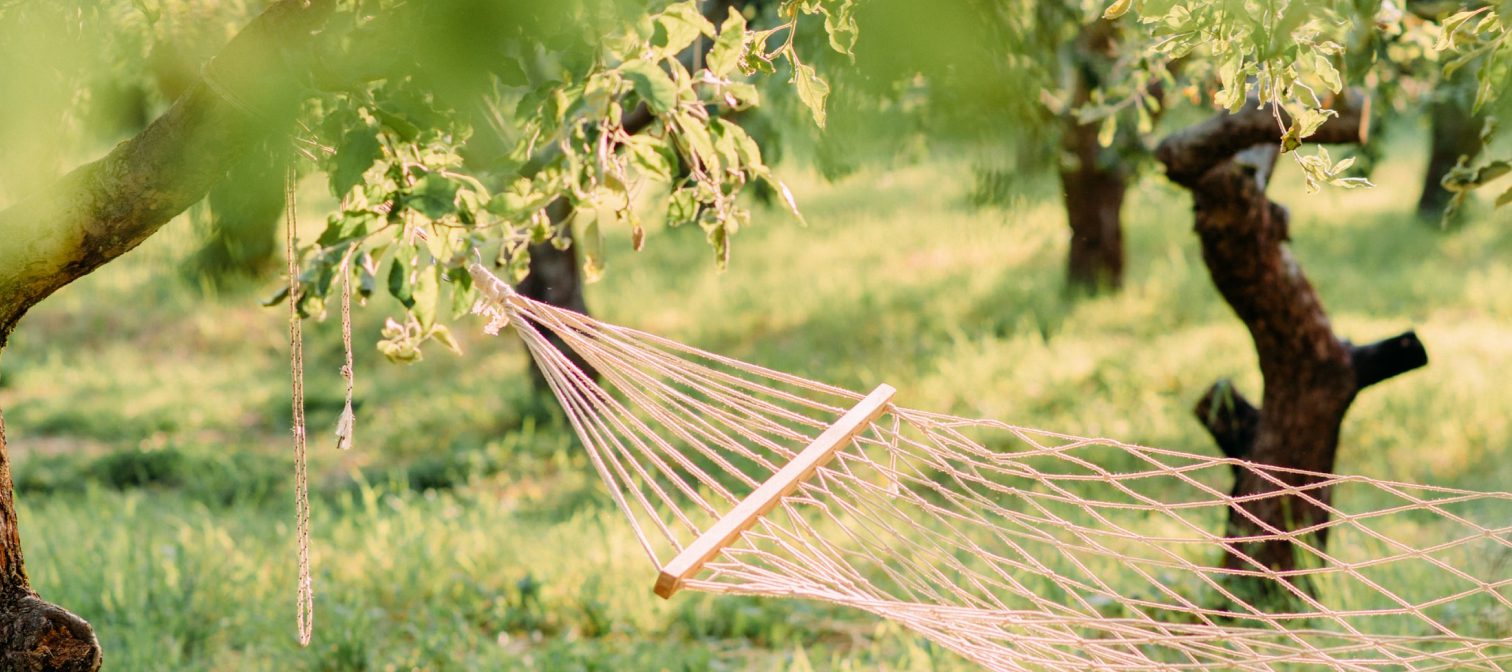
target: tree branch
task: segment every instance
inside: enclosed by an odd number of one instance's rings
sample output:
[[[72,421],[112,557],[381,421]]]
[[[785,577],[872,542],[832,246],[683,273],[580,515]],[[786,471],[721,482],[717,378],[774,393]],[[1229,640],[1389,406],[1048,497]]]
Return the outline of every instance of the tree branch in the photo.
[[[1194,414],[1208,431],[1225,456],[1233,458],[1247,458],[1252,449],[1261,419],[1261,412],[1251,403],[1225,378],[1213,383],[1199,400],[1194,409]]]
[[[0,294],[0,348],[17,321],[31,306],[62,287],[137,246],[177,214],[199,200],[257,140],[282,131],[293,118],[302,94],[299,58],[309,58],[311,34],[321,26],[335,4],[333,0],[282,0],[257,17],[205,68],[206,76],[139,135],[121,144],[102,159],[76,169],[51,188],[0,213]]]
[[[1279,144],[1280,136],[1292,121],[1285,109],[1279,110],[1280,126],[1272,109],[1259,107],[1258,101],[1252,98],[1241,111],[1231,114],[1224,112],[1172,135],[1160,143],[1156,150],[1156,157],[1166,167],[1168,179],[1190,188],[1208,171],[1243,150],[1254,145],[1269,143]],[[1313,135],[1305,139],[1309,142],[1323,144],[1362,143],[1368,136],[1370,107],[1368,98],[1352,90],[1348,97],[1333,108],[1338,115],[1323,123]]]
[[[1414,332],[1410,330],[1400,335],[1363,346],[1350,346],[1350,355],[1355,374],[1357,388],[1362,389],[1406,372],[1425,366],[1429,362],[1425,347]]]

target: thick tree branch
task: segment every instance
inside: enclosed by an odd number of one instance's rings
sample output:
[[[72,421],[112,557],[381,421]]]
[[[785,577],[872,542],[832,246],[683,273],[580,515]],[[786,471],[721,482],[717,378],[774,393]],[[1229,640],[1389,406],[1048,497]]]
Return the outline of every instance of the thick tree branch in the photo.
[[[1369,345],[1349,347],[1357,388],[1362,389],[1406,372],[1425,366],[1428,362],[1426,349],[1413,330]]]
[[[1267,143],[1278,144],[1281,136],[1292,120],[1286,111],[1258,107],[1258,101],[1251,99],[1242,111],[1232,114],[1222,113],[1170,136],[1156,148],[1156,157],[1166,167],[1167,175],[1174,182],[1189,187],[1213,168],[1248,147]],[[1330,119],[1305,141],[1318,144],[1361,143],[1369,136],[1369,98],[1352,91],[1347,100],[1333,108],[1339,115]]]
[[[78,168],[49,189],[0,212],[0,310],[0,347],[18,320],[32,305],[69,283],[139,245],[173,217],[202,198],[244,151],[259,139],[280,131],[292,120],[301,95],[298,60],[308,52],[312,36],[334,5],[334,0],[282,0],[254,20],[206,68],[206,80],[193,87],[142,133],[118,146],[103,159]]]

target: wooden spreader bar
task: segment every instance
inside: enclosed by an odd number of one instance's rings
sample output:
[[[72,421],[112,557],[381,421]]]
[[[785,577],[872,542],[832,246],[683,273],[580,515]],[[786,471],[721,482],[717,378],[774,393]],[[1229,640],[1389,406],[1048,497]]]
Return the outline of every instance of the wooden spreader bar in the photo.
[[[836,451],[882,414],[897,391],[892,387],[883,383],[830,426],[792,460],[745,498],[660,570],[654,590],[657,595],[667,599],[682,588],[685,581],[698,573],[708,561],[737,540],[739,536],[832,458]]]

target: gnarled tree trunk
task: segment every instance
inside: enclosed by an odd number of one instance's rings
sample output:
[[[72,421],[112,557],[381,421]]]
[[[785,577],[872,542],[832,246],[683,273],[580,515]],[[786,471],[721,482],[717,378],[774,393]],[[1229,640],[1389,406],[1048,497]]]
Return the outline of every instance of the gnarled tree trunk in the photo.
[[[91,627],[85,620],[62,608],[45,601],[32,589],[24,566],[3,417],[0,415],[0,669],[18,672],[92,672],[101,666],[101,650]]]
[[[1426,352],[1412,331],[1370,346],[1357,347],[1335,335],[1319,298],[1289,250],[1288,212],[1264,194],[1278,152],[1276,122],[1270,111],[1252,107],[1235,115],[1222,114],[1164,140],[1156,152],[1171,179],[1192,191],[1196,230],[1211,279],[1253,337],[1264,382],[1262,405],[1257,409],[1222,380],[1205,394],[1195,410],[1225,454],[1266,465],[1326,474],[1333,472],[1343,418],[1357,393],[1367,386],[1426,364]],[[1329,490],[1315,487],[1303,493],[1246,500],[1230,510],[1226,534],[1233,540],[1223,564],[1228,568],[1286,570],[1315,565],[1326,542],[1326,529],[1313,533],[1295,533],[1328,520]],[[1322,127],[1310,141],[1320,143],[1361,142],[1367,131],[1368,105],[1359,100]],[[1232,493],[1237,497],[1277,492],[1287,486],[1308,487],[1320,482],[1317,475],[1277,473],[1279,484],[1248,470],[1237,470]]]

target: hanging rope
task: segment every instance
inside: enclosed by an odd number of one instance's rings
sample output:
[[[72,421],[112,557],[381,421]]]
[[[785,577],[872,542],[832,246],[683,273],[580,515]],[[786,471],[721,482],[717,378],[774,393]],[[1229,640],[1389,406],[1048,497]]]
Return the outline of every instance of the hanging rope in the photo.
[[[1512,656],[1512,493],[1483,493],[1331,474],[1311,474],[1308,485],[1291,485],[1292,470],[909,409],[889,404],[805,480],[679,585],[707,592],[809,598],[850,606],[893,620],[992,670],[1506,670]],[[520,335],[653,565],[665,575],[670,560],[729,526],[727,518],[858,403],[863,395],[703,351],[522,297],[476,263],[470,270],[486,299],[479,305],[492,330],[511,324]],[[1254,520],[1263,532],[1240,540],[1224,536],[1224,519],[1264,498],[1305,501],[1330,511],[1327,523],[1294,531]],[[1275,570],[1243,554],[1246,544],[1286,541],[1300,558],[1293,569]],[[1226,492],[1235,469],[1247,470],[1276,484],[1272,492],[1236,498]],[[586,375],[546,335],[551,334],[601,374],[601,384]]]
[[[286,246],[288,280],[289,328],[291,358],[293,447],[295,467],[296,539],[298,550],[298,579],[296,603],[296,623],[298,639],[301,646],[307,646],[312,639],[313,625],[313,586],[310,561],[310,507],[308,487],[305,410],[304,398],[302,325],[298,307],[300,294],[299,265],[297,250],[297,210],[296,199],[297,179],[294,167],[290,166],[287,172],[285,186]]]
[[[354,358],[352,342],[351,293],[352,272],[351,264],[356,248],[355,244],[346,254],[340,266],[342,281],[341,307],[342,333],[345,360],[340,372],[345,381],[345,404],[337,424],[336,432],[338,450],[347,450],[352,447],[355,427],[355,416],[353,407],[354,393]]]

